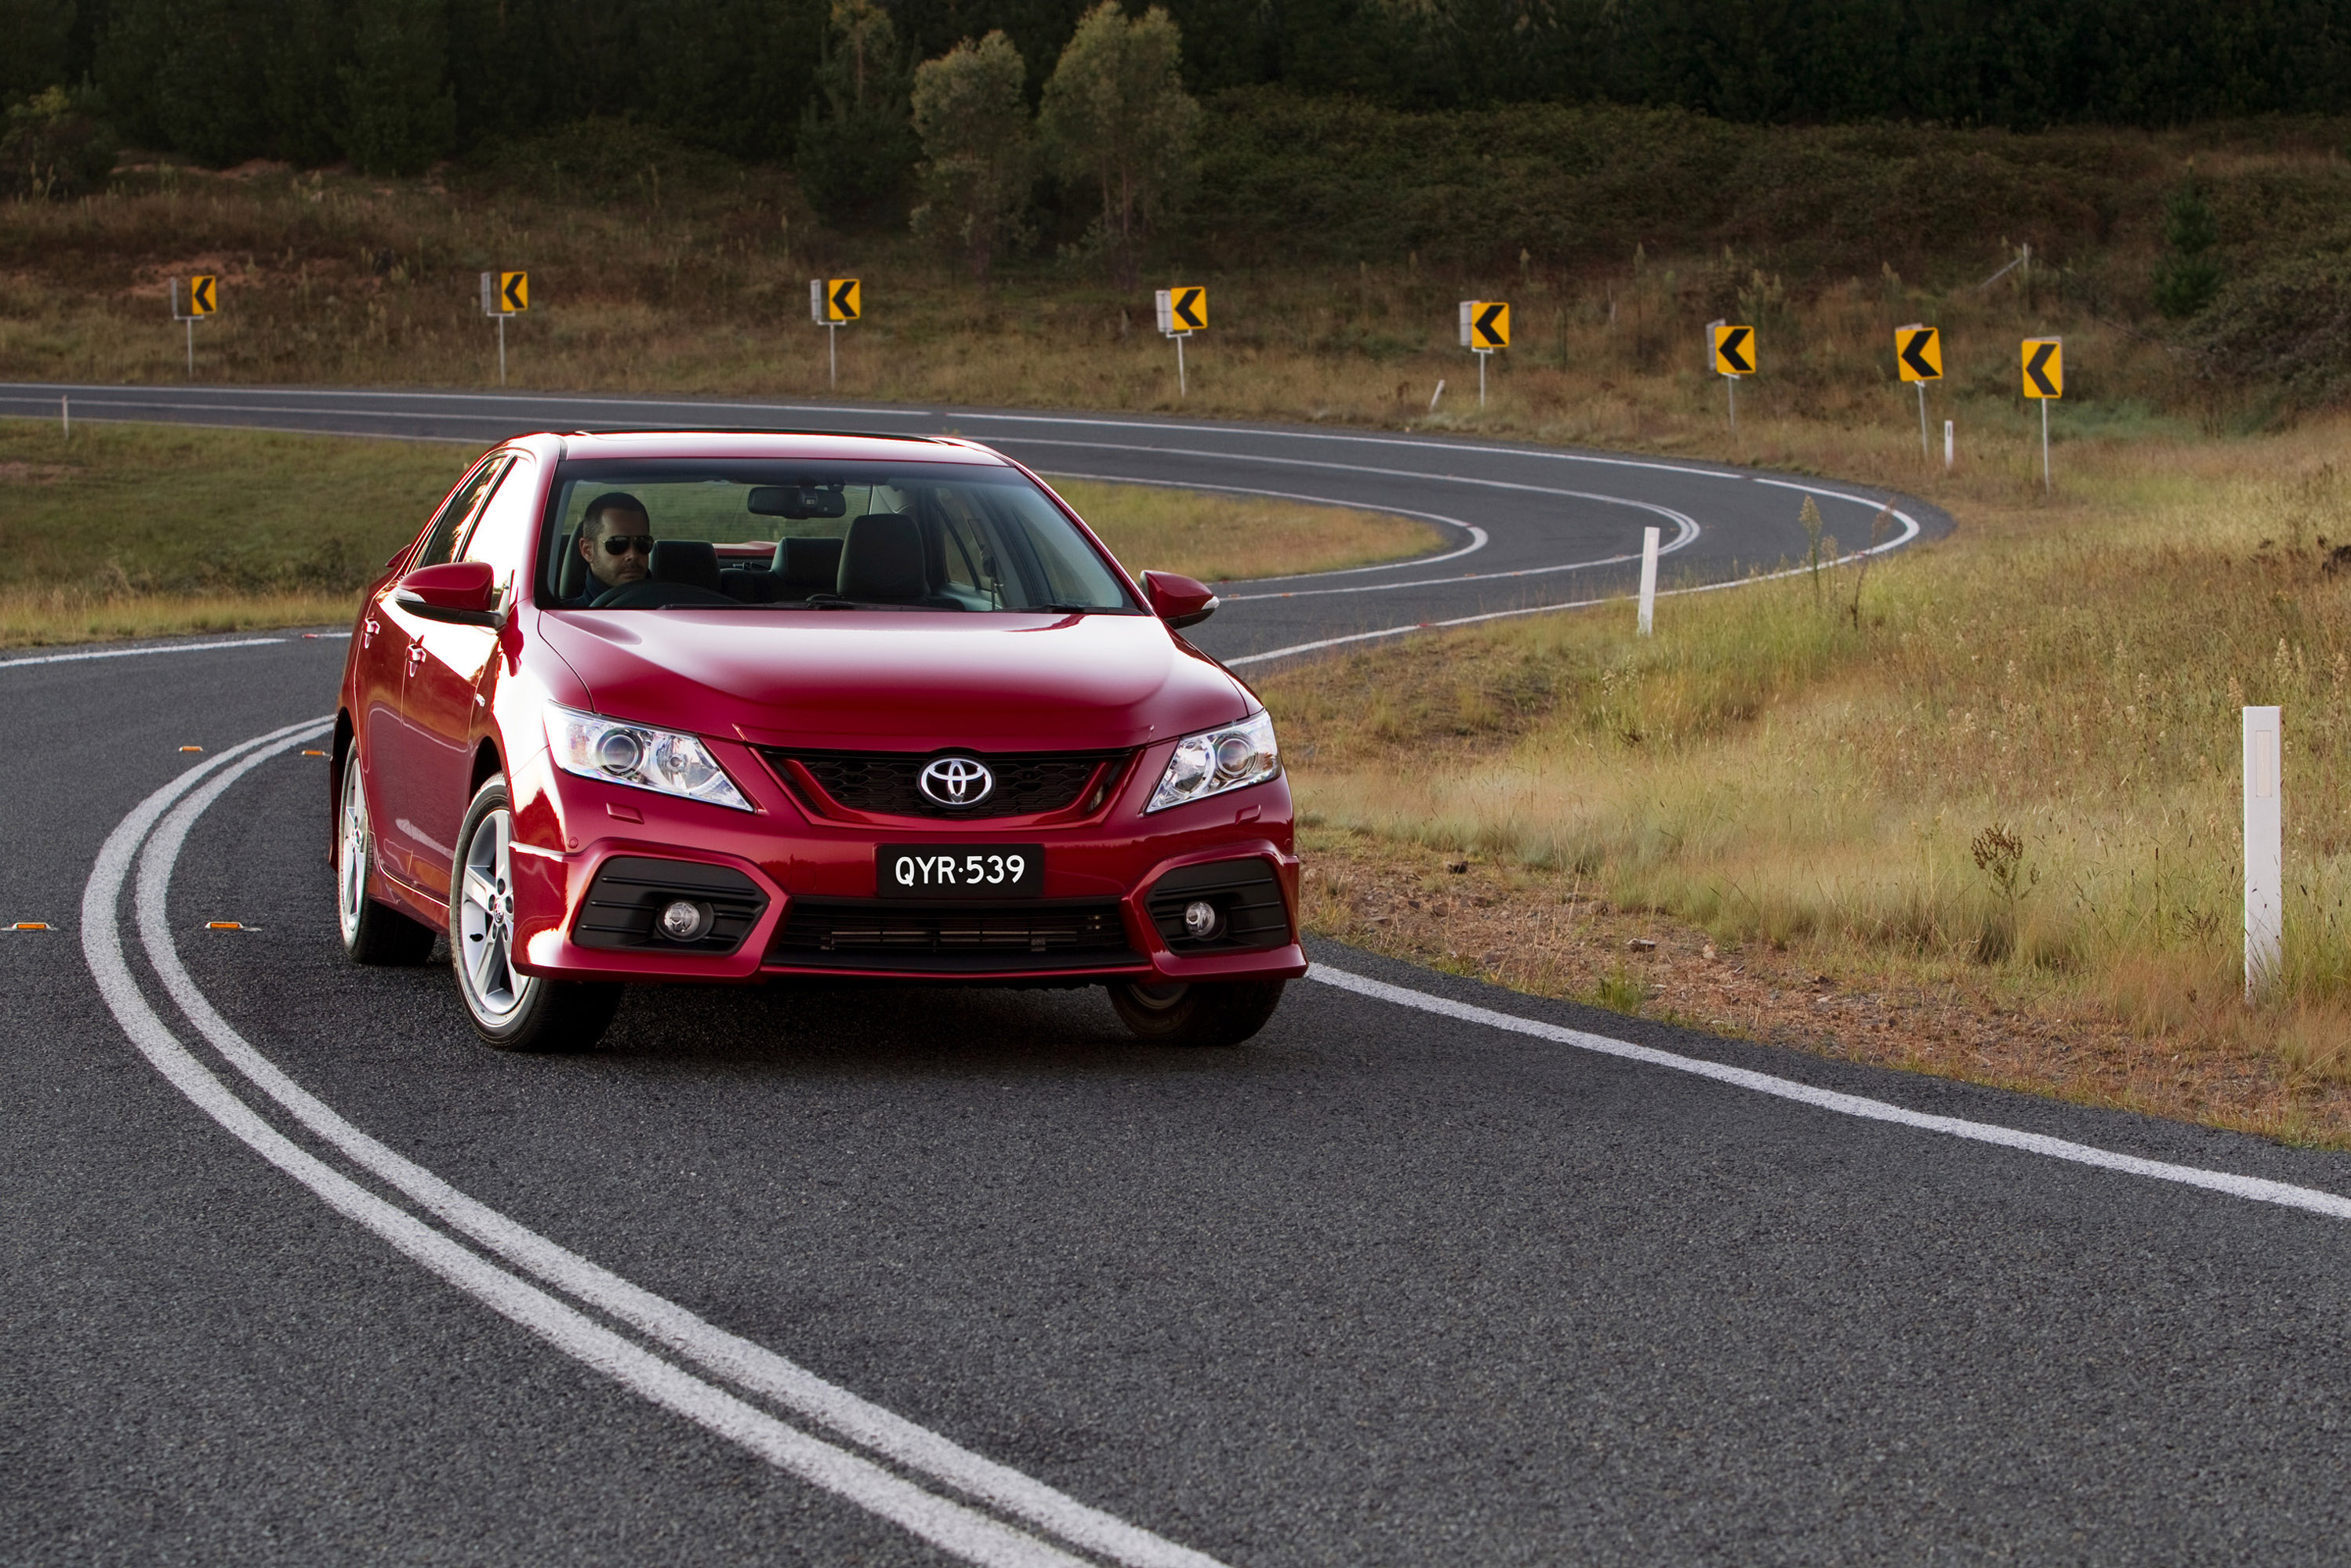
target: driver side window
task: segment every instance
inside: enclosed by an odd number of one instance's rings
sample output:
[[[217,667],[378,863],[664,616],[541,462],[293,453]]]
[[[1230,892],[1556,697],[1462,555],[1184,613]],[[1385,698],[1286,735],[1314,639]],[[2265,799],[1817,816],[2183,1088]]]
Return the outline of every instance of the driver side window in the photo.
[[[434,519],[415,558],[410,562],[410,570],[444,563],[453,558],[456,543],[513,461],[511,455],[500,454],[488,461],[452,497]]]

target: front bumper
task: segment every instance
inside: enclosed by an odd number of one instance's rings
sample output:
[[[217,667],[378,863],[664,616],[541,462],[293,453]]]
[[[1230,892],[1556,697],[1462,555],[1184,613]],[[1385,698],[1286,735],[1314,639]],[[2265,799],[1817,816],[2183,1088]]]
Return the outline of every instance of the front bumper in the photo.
[[[1299,879],[1285,779],[1144,817],[1138,806],[1165,760],[1154,746],[1096,821],[1051,828],[933,821],[904,826],[849,825],[810,816],[766,774],[727,764],[761,809],[746,813],[556,772],[542,753],[517,777],[516,867],[519,968],[553,978],[736,984],[796,977],[973,983],[1068,984],[1127,978],[1159,983],[1299,977],[1308,967],[1296,930]],[[1043,843],[1046,866],[1042,898],[1016,904],[915,904],[875,898],[875,848],[891,843]],[[601,873],[614,869],[643,883],[646,862],[684,862],[684,880],[702,886],[747,880],[760,906],[727,947],[613,943],[609,898],[590,900]],[[1259,862],[1281,897],[1281,929],[1260,936],[1272,944],[1242,950],[1185,951],[1164,934],[1148,906],[1152,890],[1170,873],[1222,862]],[[808,939],[830,922],[832,934],[856,936],[837,952]],[[944,936],[924,945],[919,928],[933,916],[950,922]],[[862,928],[894,920],[894,946]],[[1021,940],[1019,923],[1030,916],[1036,940]],[[1081,912],[1081,944],[1065,935]],[[1104,923],[1114,916],[1121,946]]]

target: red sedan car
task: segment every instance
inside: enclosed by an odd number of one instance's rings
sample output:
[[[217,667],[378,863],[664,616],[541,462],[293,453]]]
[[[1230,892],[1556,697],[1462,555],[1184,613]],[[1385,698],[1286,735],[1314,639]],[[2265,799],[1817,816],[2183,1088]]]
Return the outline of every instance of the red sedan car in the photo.
[[[1235,1043],[1258,1031],[1307,962],[1298,943],[1291,806],[1270,721],[1247,685],[1176,633],[1217,605],[1197,581],[1160,572],[1132,580],[1072,511],[1019,464],[958,439],[794,434],[540,434],[510,441],[479,459],[369,592],[350,644],[332,752],[338,913],[346,949],[360,964],[421,963],[445,932],[464,1003],[485,1040],[507,1049],[579,1050],[596,1040],[629,983],[844,978],[1033,986],[1102,985],[1135,1035],[1176,1043]]]

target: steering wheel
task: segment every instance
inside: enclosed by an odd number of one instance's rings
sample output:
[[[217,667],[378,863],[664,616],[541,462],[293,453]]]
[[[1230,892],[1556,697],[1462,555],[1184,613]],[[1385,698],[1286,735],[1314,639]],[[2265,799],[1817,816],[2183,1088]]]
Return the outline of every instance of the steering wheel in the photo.
[[[742,602],[726,594],[690,584],[642,580],[607,589],[590,602],[590,609],[649,609],[707,605],[731,607]]]

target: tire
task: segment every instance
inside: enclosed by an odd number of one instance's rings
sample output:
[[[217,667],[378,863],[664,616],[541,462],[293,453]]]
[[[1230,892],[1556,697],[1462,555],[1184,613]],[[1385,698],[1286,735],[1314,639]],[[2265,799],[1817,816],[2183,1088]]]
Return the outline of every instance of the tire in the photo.
[[[561,981],[521,974],[512,965],[513,909],[510,800],[503,777],[494,776],[478,789],[465,815],[452,871],[449,936],[456,987],[476,1032],[486,1044],[504,1051],[539,1052],[583,1051],[593,1046],[611,1022],[625,988],[620,983]]]
[[[346,752],[337,810],[335,876],[339,929],[348,956],[356,963],[370,966],[415,966],[428,961],[436,934],[433,927],[414,920],[374,899],[368,892],[376,873],[375,849],[356,739]]]
[[[1139,1040],[1155,1044],[1223,1048],[1240,1044],[1259,1033],[1274,1014],[1287,982],[1273,980],[1147,986],[1133,982],[1113,982],[1108,988],[1112,1003],[1130,1032]]]

